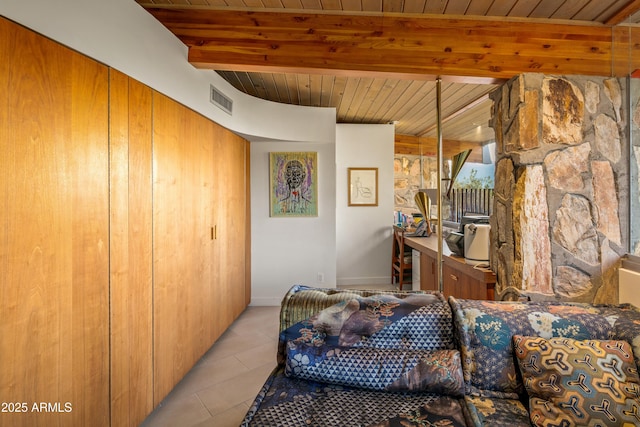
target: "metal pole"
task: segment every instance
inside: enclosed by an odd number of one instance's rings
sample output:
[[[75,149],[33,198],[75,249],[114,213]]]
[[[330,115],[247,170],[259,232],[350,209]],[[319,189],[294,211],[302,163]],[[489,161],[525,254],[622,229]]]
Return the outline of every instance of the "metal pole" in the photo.
[[[422,142],[420,137],[418,137],[419,155],[419,159],[420,165],[419,169],[420,173],[420,186],[418,190],[418,191],[425,188],[424,179],[424,158],[423,147]],[[429,219],[431,218],[427,217],[423,219],[426,220],[431,220]]]
[[[437,161],[438,165],[437,174],[437,194],[438,198],[437,207],[437,229],[436,238],[438,239],[437,272],[438,288],[440,292],[443,292],[443,279],[442,274],[443,252],[443,236],[442,213],[442,188],[443,164],[442,142],[443,142],[442,134],[441,93],[441,88],[442,78],[437,77],[436,95],[437,129]]]

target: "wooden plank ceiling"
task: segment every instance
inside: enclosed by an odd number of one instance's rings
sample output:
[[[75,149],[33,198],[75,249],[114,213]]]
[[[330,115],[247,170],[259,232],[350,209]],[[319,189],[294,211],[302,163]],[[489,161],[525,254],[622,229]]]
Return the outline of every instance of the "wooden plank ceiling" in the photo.
[[[442,77],[443,150],[446,158],[466,148],[478,147],[493,140],[493,131],[489,126],[491,102],[487,96],[505,79],[522,72],[540,72],[554,74],[611,75],[614,52],[612,46],[613,30],[618,24],[636,26],[640,21],[640,0],[193,0],[136,0],[189,47],[189,60],[194,66],[213,69],[240,91],[264,99],[288,104],[335,108],[337,123],[396,123],[396,152],[408,154],[434,154],[436,138],[436,77]],[[477,161],[480,150],[473,150]]]

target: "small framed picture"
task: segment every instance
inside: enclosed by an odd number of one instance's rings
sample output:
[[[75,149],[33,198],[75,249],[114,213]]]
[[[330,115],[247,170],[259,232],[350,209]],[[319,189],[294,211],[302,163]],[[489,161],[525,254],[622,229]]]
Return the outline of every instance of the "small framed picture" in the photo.
[[[378,168],[348,168],[348,206],[378,206]]]

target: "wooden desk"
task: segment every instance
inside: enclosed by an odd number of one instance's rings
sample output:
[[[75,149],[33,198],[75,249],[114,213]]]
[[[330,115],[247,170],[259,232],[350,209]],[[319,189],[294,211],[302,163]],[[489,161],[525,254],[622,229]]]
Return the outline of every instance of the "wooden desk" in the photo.
[[[466,263],[464,259],[453,254],[443,242],[442,270],[443,278],[443,287],[442,291],[445,297],[451,296],[468,299],[480,299],[495,300],[495,290],[496,276],[490,269],[478,268]],[[405,237],[405,244],[420,252],[420,289],[425,290],[438,290],[437,272],[438,240],[434,235],[430,237]]]

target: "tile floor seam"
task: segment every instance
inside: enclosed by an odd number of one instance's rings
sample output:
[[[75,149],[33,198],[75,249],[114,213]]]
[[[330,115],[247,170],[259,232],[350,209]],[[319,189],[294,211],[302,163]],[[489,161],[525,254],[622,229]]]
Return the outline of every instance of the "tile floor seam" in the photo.
[[[200,403],[206,410],[209,415],[210,418],[213,418],[214,416],[211,412],[207,406],[202,400],[198,394],[199,393],[194,393],[197,399]]]

